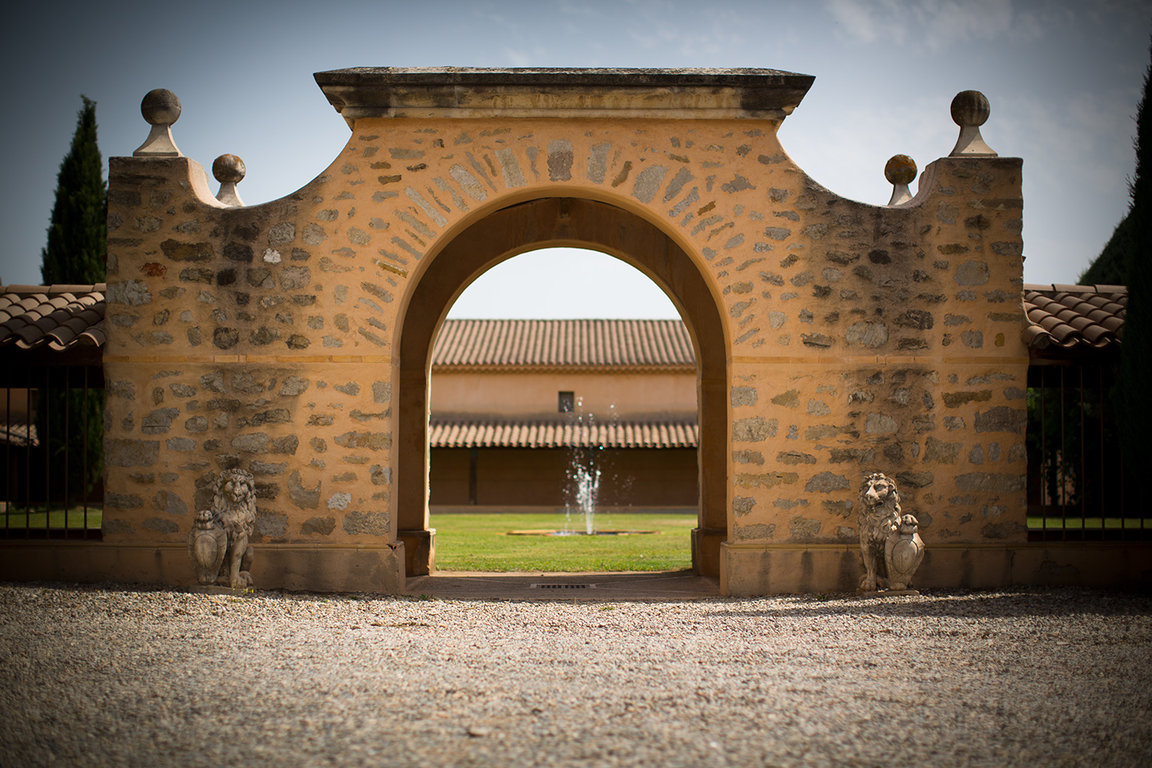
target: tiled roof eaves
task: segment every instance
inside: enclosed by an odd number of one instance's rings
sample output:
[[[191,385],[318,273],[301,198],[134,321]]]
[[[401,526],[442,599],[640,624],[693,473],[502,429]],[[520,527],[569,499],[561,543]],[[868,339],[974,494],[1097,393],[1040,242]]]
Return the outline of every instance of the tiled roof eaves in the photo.
[[[1045,357],[1072,357],[1088,354],[1095,355],[1120,348],[1127,302],[1127,288],[1123,286],[1105,285],[1080,286],[1057,284],[1028,284],[1023,287],[1023,302],[1028,322],[1022,330],[1022,338],[1034,356]]]
[[[627,373],[631,372],[654,373],[678,373],[693,372],[697,369],[692,365],[657,365],[635,364],[629,365],[588,363],[582,364],[548,365],[534,364],[494,364],[490,365],[480,364],[434,364],[431,370],[443,373],[497,373],[504,372],[521,374],[528,373]]]
[[[624,369],[658,366],[696,366],[690,337],[684,324],[678,320],[581,319],[569,320],[454,320],[445,321],[433,349],[433,366],[439,368],[443,366],[512,366],[518,369],[528,366],[553,367],[617,366]]]
[[[434,417],[429,423],[429,441],[432,448],[694,448],[698,446],[698,427],[695,421],[617,421],[602,423],[547,420],[474,420],[438,419]]]
[[[64,352],[80,347],[102,347],[105,341],[104,318],[106,283],[90,285],[63,285],[41,286],[18,285],[0,286],[0,349],[7,347],[22,350],[49,350],[55,352]]]

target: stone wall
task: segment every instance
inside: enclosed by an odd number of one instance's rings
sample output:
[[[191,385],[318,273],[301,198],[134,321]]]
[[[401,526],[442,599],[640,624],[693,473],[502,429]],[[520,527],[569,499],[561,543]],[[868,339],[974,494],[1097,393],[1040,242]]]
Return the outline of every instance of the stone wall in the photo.
[[[1020,160],[947,158],[934,163],[921,178],[921,191],[913,203],[897,209],[869,208],[810,186],[778,195],[794,204],[774,210],[771,216],[793,221],[783,250],[744,270],[748,278],[730,286],[750,298],[728,306],[735,328],[732,388],[733,424],[733,522],[729,547],[757,550],[760,543],[852,543],[856,541],[855,498],[862,474],[876,467],[899,480],[905,510],[916,513],[928,544],[1018,544],[1025,541],[1025,410],[1027,354],[1022,342]]]
[[[1023,344],[1020,160],[997,158],[945,158],[928,166],[914,201],[898,208],[869,206],[841,198],[810,180],[784,153],[776,137],[779,118],[714,119],[460,117],[435,114],[418,117],[355,117],[350,142],[320,178],[284,199],[251,208],[224,208],[212,198],[201,167],[186,158],[112,158],[110,177],[106,378],[108,383],[106,543],[166,547],[183,541],[213,473],[234,465],[251,470],[259,483],[257,547],[378,547],[383,558],[398,550],[394,392],[401,385],[394,360],[406,322],[423,309],[408,300],[437,255],[465,228],[506,207],[543,198],[583,198],[608,204],[660,229],[682,249],[706,283],[727,335],[729,418],[715,444],[727,446],[726,539],[719,575],[732,592],[772,591],[765,558],[778,548],[851,547],[855,539],[854,499],[863,474],[879,469],[897,478],[928,546],[1005,547],[1024,541],[1024,397],[1027,354]],[[664,285],[691,318],[695,301]],[[525,247],[538,242],[533,232],[522,233]]]

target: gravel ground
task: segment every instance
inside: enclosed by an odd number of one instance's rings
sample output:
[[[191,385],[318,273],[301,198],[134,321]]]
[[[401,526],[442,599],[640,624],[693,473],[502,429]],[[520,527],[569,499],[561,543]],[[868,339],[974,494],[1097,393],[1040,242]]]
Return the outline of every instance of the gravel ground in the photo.
[[[849,596],[675,601],[458,600],[252,593],[240,596],[112,587],[0,584],[0,765],[277,765],[517,766],[1020,765],[1147,766],[1152,752],[1152,597],[1081,590],[934,593],[884,599]]]

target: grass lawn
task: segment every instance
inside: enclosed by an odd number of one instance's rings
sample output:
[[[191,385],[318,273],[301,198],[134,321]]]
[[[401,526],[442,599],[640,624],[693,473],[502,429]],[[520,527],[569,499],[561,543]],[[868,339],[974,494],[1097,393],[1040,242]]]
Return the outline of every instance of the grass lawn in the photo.
[[[1142,527],[1152,527],[1152,521],[1144,520],[1137,518],[1111,518],[1089,517],[1082,519],[1078,517],[1070,516],[1066,518],[1052,517],[1027,516],[1027,529],[1032,530],[1049,530],[1065,528],[1069,530],[1118,529],[1138,529]]]
[[[508,532],[527,530],[584,530],[583,519],[567,521],[562,513],[543,514],[493,513],[488,514],[448,513],[431,515],[431,526],[436,529],[436,568],[444,570],[495,571],[586,572],[683,570],[691,567],[690,531],[698,524],[695,511],[680,513],[606,513],[597,515],[595,527],[600,530],[656,531],[649,534],[617,535],[569,535],[565,536],[513,535]]]
[[[80,530],[85,527],[85,515],[83,506],[75,506],[66,511],[58,506],[47,512],[44,506],[32,506],[28,511],[22,506],[13,505],[0,505],[0,528],[42,530],[46,528]],[[87,510],[87,529],[92,530],[100,530],[102,522],[102,508],[89,506]]]

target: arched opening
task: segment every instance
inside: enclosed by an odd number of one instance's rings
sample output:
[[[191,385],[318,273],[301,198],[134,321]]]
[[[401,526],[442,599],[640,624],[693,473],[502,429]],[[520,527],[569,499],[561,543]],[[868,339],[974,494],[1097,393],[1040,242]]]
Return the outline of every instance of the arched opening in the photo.
[[[398,408],[396,501],[399,537],[405,542],[408,575],[427,574],[434,563],[433,538],[429,529],[428,495],[429,491],[428,389],[433,341],[452,303],[476,275],[508,257],[537,248],[562,245],[594,248],[625,260],[655,280],[674,301],[691,335],[698,367],[697,382],[699,425],[699,521],[692,538],[693,568],[702,575],[719,574],[719,546],[727,534],[726,489],[728,431],[726,397],[726,338],[716,302],[693,262],[678,244],[650,223],[613,205],[576,198],[547,198],[514,205],[492,213],[456,235],[428,265],[411,296],[403,318],[397,359],[399,387],[395,400]]]
[[[603,252],[587,248],[552,247],[530,250],[512,257],[486,270],[470,283],[448,310],[447,319],[654,319],[681,320],[679,310],[659,285],[641,271],[625,261]]]
[[[652,279],[626,262],[597,250],[547,247],[514,256],[478,275],[450,307],[433,346],[430,386],[430,455],[429,500],[430,526],[436,530],[436,569],[477,571],[534,570],[589,571],[681,570],[690,567],[690,532],[698,521],[697,374],[693,344],[675,305]]]

